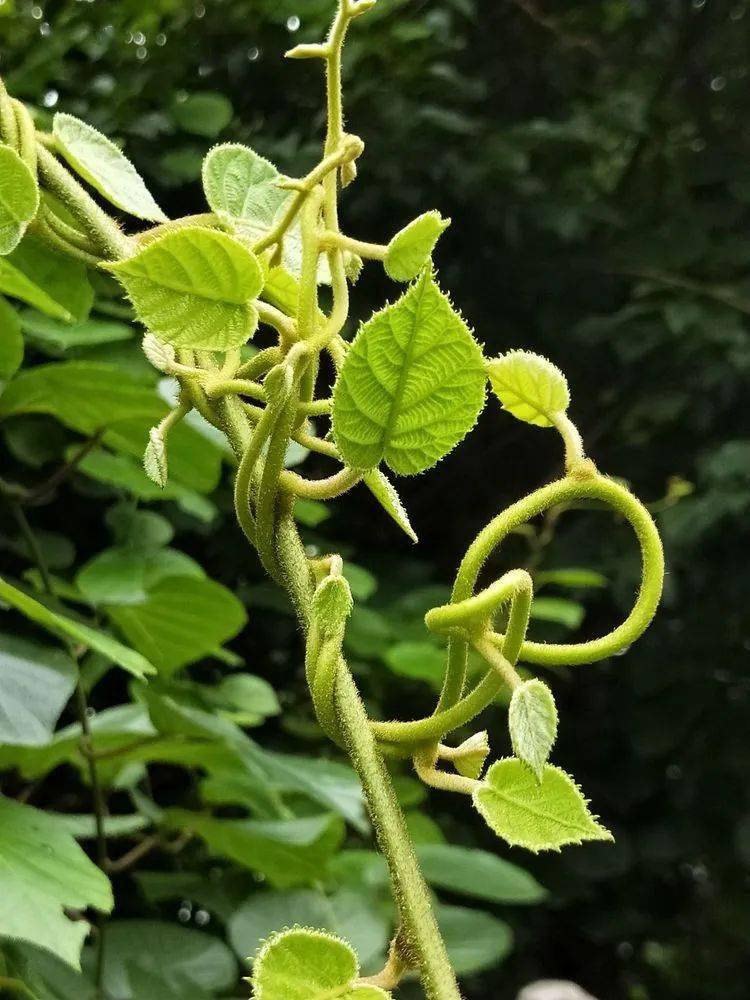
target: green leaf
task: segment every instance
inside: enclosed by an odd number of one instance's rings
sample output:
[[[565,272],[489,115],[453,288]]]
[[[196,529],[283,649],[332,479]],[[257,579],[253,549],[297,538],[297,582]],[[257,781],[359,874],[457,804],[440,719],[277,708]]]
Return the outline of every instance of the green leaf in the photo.
[[[21,244],[9,255],[0,259],[0,292],[21,300],[48,316],[68,322],[83,321],[88,315],[93,302],[93,290],[89,282],[85,265],[53,251],[31,234],[27,234]]]
[[[417,852],[422,870],[429,883],[438,888],[492,902],[529,905],[537,903],[547,897],[545,889],[525,870],[488,852],[446,844],[426,844],[418,847]]]
[[[39,192],[35,178],[26,164],[15,150],[5,145],[0,145],[0,255],[4,256],[13,251],[21,240],[29,224],[35,217],[39,207]]]
[[[343,838],[344,828],[340,818],[329,815],[280,820],[219,819],[202,814],[176,809],[167,811],[165,821],[170,827],[192,832],[204,840],[213,855],[228,858],[240,865],[265,876],[272,885],[282,888],[316,884],[324,874],[326,863],[339,847]]]
[[[532,603],[531,612],[531,617],[538,620],[550,622],[561,625],[571,630],[579,628],[585,616],[585,607],[578,602],[558,597],[535,597]]]
[[[274,165],[250,148],[239,144],[224,144],[213,148],[204,161],[202,174],[204,191],[210,208],[217,214],[223,213],[237,219],[244,219],[255,223],[260,231],[267,231],[272,227],[279,208],[289,200],[290,192],[280,189],[276,184],[281,175]]]
[[[395,235],[388,245],[384,262],[385,271],[394,280],[404,282],[414,280],[429,261],[434,248],[440,236],[450,226],[450,220],[444,220],[437,211],[431,211],[420,216]]]
[[[554,426],[555,415],[566,412],[571,400],[566,378],[558,368],[545,358],[530,352],[516,350],[488,362],[488,372],[491,385],[503,408],[522,421],[542,427]]]
[[[511,740],[515,756],[529,765],[537,777],[541,782],[544,768],[557,736],[558,716],[553,696],[546,684],[535,678],[524,682],[514,689],[510,702],[508,718]]]
[[[11,379],[22,363],[24,351],[24,346],[20,323],[17,313],[4,298],[0,297],[0,382]]]
[[[381,956],[387,947],[389,923],[384,914],[380,912],[372,896],[360,883],[356,889],[346,888],[328,896],[319,890],[304,889],[255,893],[236,910],[229,921],[228,929],[230,942],[238,955],[244,960],[253,955],[269,936],[293,925],[312,926],[347,938],[351,943],[363,966],[367,967]]]
[[[418,537],[412,528],[408,514],[405,509],[396,490],[384,474],[377,468],[366,473],[363,477],[364,483],[386,512],[414,543],[418,543]]]
[[[548,764],[544,765],[541,781],[523,762],[513,758],[507,758],[496,762],[491,766],[483,783],[474,793],[473,800],[475,806],[491,828],[511,845],[524,847],[535,853],[544,850],[559,850],[562,846],[590,840],[613,840],[611,833],[598,823],[589,811],[586,801],[572,778],[560,769]]]
[[[428,469],[446,455],[472,428],[484,404],[486,379],[481,352],[469,330],[435,282],[432,275],[426,271],[397,303],[388,306],[361,327],[346,357],[334,390],[333,431],[344,460],[355,469],[374,469],[382,459],[398,474],[414,474]]]
[[[388,649],[383,656],[384,661],[392,672],[400,676],[425,681],[434,685],[440,685],[444,673],[446,656],[445,651],[428,642],[418,641],[403,641],[396,644]]]
[[[91,906],[103,912],[110,912],[114,904],[109,880],[88,858],[75,841],[54,818],[33,808],[0,796],[0,868],[3,890],[0,894],[0,936],[30,942],[54,953],[70,965],[78,968],[81,947],[90,927],[84,920],[71,921],[62,908],[81,909]]]
[[[214,138],[229,125],[234,113],[232,105],[227,96],[216,92],[206,91],[180,95],[172,108],[173,118],[182,130],[190,134],[208,138]]]
[[[294,928],[274,935],[267,941],[254,960],[252,982],[254,989],[254,1000],[328,1000],[333,997],[343,1000],[385,1000],[391,995],[377,987],[355,985],[359,975],[359,963],[353,950],[346,942],[326,932],[303,928]]]
[[[133,969],[137,968],[143,972],[155,972],[184,997],[193,997],[196,991],[205,991],[212,996],[219,992],[226,994],[231,992],[237,976],[237,963],[229,948],[216,936],[190,928],[155,920],[130,919],[110,922],[107,927],[107,947],[105,954],[103,989],[107,996],[124,1000],[146,1000],[147,995],[135,992],[133,986]],[[86,954],[87,964],[93,967],[94,953]],[[152,1000],[162,1000],[160,994]]]
[[[41,645],[13,636],[0,634],[0,743],[31,746],[40,746],[49,742],[59,718],[76,685],[77,672],[74,662],[60,650]]]
[[[58,149],[76,172],[114,205],[124,211],[145,221],[164,222],[167,218],[147,189],[144,182],[130,161],[113,142],[90,125],[68,114],[57,113],[53,121],[53,131]]]
[[[191,577],[202,580],[206,575],[200,565],[179,550],[169,549],[154,550],[118,547],[114,547],[99,554],[82,567],[76,578],[76,584],[86,599],[93,605],[128,605],[141,603],[148,600],[148,590],[167,577]]]
[[[504,960],[513,948],[513,932],[507,924],[490,914],[478,910],[455,906],[439,905],[436,915],[445,942],[449,958],[456,973],[461,976],[469,976],[494,967]]]
[[[239,673],[222,679],[214,692],[221,715],[230,719],[239,725],[255,725],[264,718],[280,714],[281,708],[276,693],[271,685],[263,678],[247,673]]]
[[[132,339],[134,335],[134,328],[128,324],[113,320],[98,318],[90,318],[80,323],[71,325],[27,309],[21,313],[20,320],[24,334],[36,346],[50,353],[62,353],[75,348],[96,346],[102,344],[121,342]]]
[[[571,567],[541,571],[535,575],[535,584],[538,588],[550,584],[573,589],[584,588],[603,588],[607,586],[608,582],[607,578],[602,574],[586,568]]]
[[[149,431],[149,439],[144,453],[143,462],[144,470],[150,480],[163,490],[166,486],[168,481],[168,462],[166,444],[157,426]]]
[[[147,599],[139,604],[108,608],[107,615],[134,647],[152,662],[160,672],[170,674],[182,667],[206,656],[216,647],[237,634],[246,622],[247,616],[243,606],[229,590],[212,580],[181,576],[161,579],[149,589]]]
[[[147,674],[155,673],[155,669],[149,661],[132,649],[127,648],[107,634],[52,611],[42,604],[0,578],[0,600],[21,612],[24,616],[55,635],[69,638],[98,652],[114,663],[142,680]]]
[[[176,347],[226,351],[241,347],[254,334],[258,321],[257,311],[252,303],[263,287],[263,274],[259,261],[249,249],[227,234],[197,227],[186,227],[169,233],[151,242],[131,257],[106,266],[123,284],[142,323],[159,339]]]

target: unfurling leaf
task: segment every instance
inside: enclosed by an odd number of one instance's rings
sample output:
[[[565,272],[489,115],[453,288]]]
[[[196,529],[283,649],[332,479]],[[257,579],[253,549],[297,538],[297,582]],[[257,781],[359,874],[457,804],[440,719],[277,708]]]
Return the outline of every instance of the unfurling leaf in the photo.
[[[541,782],[544,768],[557,735],[558,716],[553,696],[548,686],[538,679],[531,679],[519,685],[514,691],[510,702],[508,720],[514,755],[529,765]]]
[[[273,935],[266,942],[254,960],[252,981],[254,1000],[328,1000],[333,997],[343,1000],[387,1000],[391,995],[378,987],[355,984],[360,972],[356,954],[347,943],[331,934],[306,928],[293,928]]]
[[[385,511],[415,544],[418,543],[418,537],[414,531],[407,513],[396,490],[385,475],[378,468],[365,473],[362,480],[381,505]]]
[[[555,415],[566,412],[570,402],[570,396],[567,381],[563,373],[547,359],[533,353],[524,351],[513,351],[489,361],[487,366],[491,385],[504,408],[514,416],[525,422],[544,427],[554,426]]]
[[[488,735],[486,731],[482,731],[471,736],[458,747],[452,757],[453,762],[457,772],[466,777],[474,779],[480,779],[489,751]]]
[[[5,256],[14,250],[22,238],[30,222],[35,218],[39,205],[39,192],[35,177],[16,151],[8,146],[0,146],[0,255]]]
[[[172,232],[150,243],[132,257],[106,266],[122,283],[131,299],[140,320],[158,339],[174,346],[208,350],[227,351],[240,347],[252,336],[258,324],[258,313],[252,302],[259,294],[263,285],[263,272],[256,256],[242,244],[226,234],[197,227],[186,227]]]
[[[572,778],[559,768],[545,763],[540,782],[526,764],[514,758],[507,758],[496,762],[491,766],[483,783],[473,794],[474,805],[494,832],[507,841],[512,846],[521,846],[535,853],[544,850],[559,850],[562,846],[590,840],[613,840],[611,833],[596,821],[588,809],[586,800]]]
[[[0,896],[0,937],[25,941],[52,952],[69,965],[80,969],[80,951],[90,927],[86,920],[70,920],[64,909],[84,911],[89,905],[107,914],[114,907],[110,881],[90,860],[68,832],[63,821],[34,808],[0,796],[0,870],[2,874],[2,892]]]
[[[165,441],[158,427],[154,427],[150,430],[148,443],[144,455],[144,468],[146,473],[155,484],[163,488],[167,485],[168,477],[168,465]]]
[[[437,211],[431,211],[420,216],[395,235],[388,245],[384,262],[385,271],[394,280],[403,282],[413,280],[426,265],[440,236],[450,226],[450,220],[443,219]]]
[[[169,373],[172,364],[174,364],[176,357],[174,347],[170,344],[165,344],[158,340],[153,334],[147,333],[143,339],[142,346],[143,352],[149,362],[158,370],[164,373]]]
[[[167,218],[153,198],[142,179],[130,161],[112,141],[88,124],[68,114],[58,113],[54,118],[53,131],[58,149],[77,173],[115,206],[136,217],[147,221],[162,222]]]
[[[486,379],[481,352],[464,321],[438,287],[432,275],[426,271],[397,302],[384,308],[361,327],[345,360],[334,390],[333,425],[335,439],[344,460],[356,470],[374,469],[383,458],[392,470],[403,475],[419,473],[431,467],[452,450],[474,425],[484,403]]]

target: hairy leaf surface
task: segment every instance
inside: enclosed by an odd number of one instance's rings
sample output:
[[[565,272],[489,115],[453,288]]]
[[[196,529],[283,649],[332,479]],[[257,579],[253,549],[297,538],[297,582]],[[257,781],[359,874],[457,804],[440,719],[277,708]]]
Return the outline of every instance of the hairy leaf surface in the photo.
[[[420,216],[395,235],[388,245],[384,262],[385,271],[393,280],[405,282],[413,280],[427,264],[439,237],[450,226],[450,220],[443,219],[438,211],[431,211]]]
[[[136,217],[147,221],[162,222],[167,218],[153,198],[142,179],[130,161],[112,141],[90,125],[69,114],[57,113],[54,118],[53,129],[57,147],[74,170],[115,206]]]
[[[176,347],[226,351],[240,347],[251,337],[257,327],[258,313],[252,302],[260,293],[264,280],[260,263],[253,253],[237,240],[221,232],[194,227],[187,227],[167,234],[147,245],[132,257],[108,266],[124,286],[142,323],[159,339]]]
[[[589,811],[586,801],[572,778],[560,769],[548,764],[544,765],[541,781],[521,760],[507,758],[496,762],[491,766],[483,783],[474,793],[473,800],[476,807],[490,827],[511,845],[524,847],[535,853],[544,850],[558,850],[566,844],[578,844],[588,840],[613,840],[611,833],[598,823]]]
[[[343,1000],[385,1000],[391,995],[376,987],[355,985],[359,972],[359,963],[353,950],[346,942],[326,932],[304,928],[294,928],[274,935],[267,941],[255,959],[253,971],[254,1000],[328,1000],[334,996]]]
[[[425,471],[451,451],[473,426],[484,403],[485,379],[481,353],[468,328],[427,271],[396,303],[388,306],[361,327],[346,358],[334,391],[333,424],[335,439],[346,462],[356,469],[373,469],[383,458],[393,471],[406,475]]]
[[[0,145],[0,255],[4,256],[13,251],[21,240],[30,222],[35,218],[39,205],[39,192],[36,181],[29,168],[16,151],[8,146]]]
[[[0,894],[0,936],[27,941],[53,952],[70,965],[79,969],[81,947],[89,929],[87,921],[69,919],[62,908],[81,909],[91,906],[108,913],[113,907],[112,890],[108,879],[90,860],[61,824],[51,816],[34,808],[0,796],[0,880],[3,890]]]
[[[520,420],[539,426],[549,427],[554,425],[554,416],[567,410],[570,400],[567,380],[561,371],[544,357],[525,351],[512,351],[488,363],[489,378],[493,389],[505,409]]]
[[[541,782],[544,768],[557,735],[558,716],[553,696],[548,686],[538,679],[530,679],[515,688],[510,702],[508,720],[514,755],[529,765]]]

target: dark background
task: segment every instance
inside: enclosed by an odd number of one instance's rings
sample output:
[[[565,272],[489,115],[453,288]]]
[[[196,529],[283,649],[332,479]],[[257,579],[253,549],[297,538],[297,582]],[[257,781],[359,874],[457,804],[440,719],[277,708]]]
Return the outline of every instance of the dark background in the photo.
[[[353,31],[346,64],[348,126],[367,142],[359,179],[343,202],[346,228],[362,238],[383,241],[419,212],[436,207],[454,220],[436,254],[441,280],[491,355],[518,346],[546,354],[569,375],[575,418],[600,469],[624,478],[656,511],[667,549],[668,573],[664,606],[647,636],[622,659],[568,674],[553,685],[563,721],[554,760],[577,777],[618,842],[539,858],[515,857],[552,891],[548,902],[534,909],[501,912],[517,930],[517,948],[501,968],[467,984],[469,996],[512,998],[525,981],[546,976],[573,978],[599,998],[745,999],[750,981],[750,847],[747,515],[750,507],[750,337],[750,5],[743,2],[614,0],[556,3],[546,0],[384,0]],[[314,163],[321,132],[321,89],[315,66],[282,61],[282,52],[296,41],[319,39],[330,14],[329,0],[212,0],[203,7],[167,0],[29,4],[19,1],[0,21],[0,67],[12,91],[32,103],[75,113],[120,139],[171,216],[200,210],[199,163],[213,141],[245,141],[293,174]],[[358,492],[340,503],[321,531],[381,579],[381,602],[395,587],[447,582],[472,536],[500,508],[560,472],[560,453],[555,436],[513,421],[491,403],[467,442],[429,474],[398,484],[422,543],[414,551]],[[544,566],[588,565],[608,576],[608,590],[577,594],[587,611],[576,637],[587,638],[611,626],[628,606],[637,571],[631,539],[601,514],[574,512],[562,518],[544,555]],[[270,613],[253,615],[252,634],[235,646],[250,651],[257,673],[269,644],[291,650],[273,675],[300,724],[270,727],[266,741],[291,751],[306,719],[291,620]],[[253,578],[229,517],[213,534],[184,544],[229,587]],[[425,687],[363,666],[359,673],[373,703],[403,717],[430,707]],[[498,848],[462,803],[434,795],[429,810],[450,840]],[[394,292],[373,268],[361,281],[355,302],[362,317]],[[90,510],[83,499],[65,513],[72,536],[90,532]],[[224,95],[232,105],[210,100],[205,122],[179,108],[203,93]],[[488,717],[494,745],[503,748],[503,716]],[[530,558],[520,540],[507,565]],[[83,544],[96,551],[96,527]]]

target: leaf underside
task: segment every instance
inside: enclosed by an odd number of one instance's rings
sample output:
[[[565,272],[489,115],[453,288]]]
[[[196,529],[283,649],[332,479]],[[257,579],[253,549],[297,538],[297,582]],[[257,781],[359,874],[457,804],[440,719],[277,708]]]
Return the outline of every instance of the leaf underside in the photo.
[[[569,406],[570,396],[566,378],[558,368],[544,357],[525,351],[512,351],[488,363],[488,370],[491,386],[505,409],[518,419],[539,426],[549,427],[554,425],[554,415],[565,412]]]
[[[558,719],[554,699],[547,685],[537,679],[531,679],[518,686],[514,691],[510,702],[508,720],[514,755],[530,766],[540,781],[544,767],[556,739]]]

